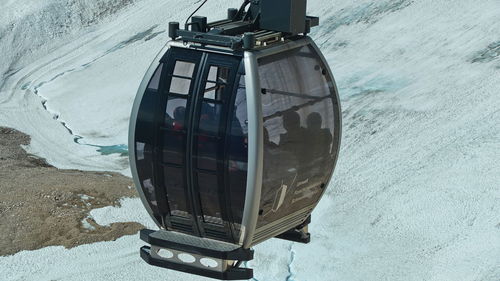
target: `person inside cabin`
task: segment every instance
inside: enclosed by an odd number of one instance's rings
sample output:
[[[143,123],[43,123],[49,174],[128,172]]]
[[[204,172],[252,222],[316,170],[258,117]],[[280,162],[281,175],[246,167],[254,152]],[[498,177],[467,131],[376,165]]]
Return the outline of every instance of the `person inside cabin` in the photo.
[[[183,163],[184,139],[183,134],[175,133],[176,134],[168,133],[164,139],[163,157],[163,161],[170,163],[181,164]],[[166,113],[167,127],[175,131],[180,132],[184,130],[185,114],[186,108],[183,106],[179,106],[174,109],[172,118]]]
[[[300,115],[295,111],[287,111],[282,115],[283,122],[283,126],[286,131],[285,133],[280,135],[279,146],[289,151],[295,150],[300,142],[301,144],[302,139],[305,135],[305,129],[301,125]]]
[[[296,171],[292,177],[301,182],[307,178],[306,172],[303,168],[307,167],[307,159],[308,149],[306,139],[308,138],[306,129],[301,126],[301,117],[299,113],[294,110],[289,110],[284,113],[282,117],[283,121],[283,126],[286,131],[285,133],[280,135],[279,147],[283,154],[284,161],[283,165],[287,166],[289,171]]]
[[[309,149],[309,157],[310,171],[314,174],[321,174],[321,169],[329,165],[331,150],[332,141],[333,137],[329,129],[325,128],[322,128],[322,122],[323,122],[321,114],[317,112],[313,112],[308,115],[307,120],[307,135],[311,137],[307,140]]]
[[[174,130],[180,130],[184,129],[185,115],[186,109],[184,106],[180,106],[176,108],[173,113],[174,117],[172,121],[172,126]]]

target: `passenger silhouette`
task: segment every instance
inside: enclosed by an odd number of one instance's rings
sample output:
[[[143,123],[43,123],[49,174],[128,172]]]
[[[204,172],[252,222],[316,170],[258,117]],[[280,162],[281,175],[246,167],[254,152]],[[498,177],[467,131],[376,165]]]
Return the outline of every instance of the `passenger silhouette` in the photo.
[[[286,131],[286,133],[280,135],[280,140],[279,145],[284,148],[286,147],[293,151],[301,141],[304,136],[305,138],[305,129],[301,126],[300,115],[295,111],[288,111],[283,114],[283,126]]]
[[[314,112],[309,114],[307,118],[307,135],[311,137],[308,139],[309,155],[309,162],[312,167],[312,171],[318,173],[324,165],[328,165],[331,159],[330,155],[333,136],[328,128],[322,128],[322,117],[318,112]]]
[[[184,106],[180,106],[176,108],[173,113],[174,117],[173,120],[172,125],[175,130],[182,130],[184,127],[185,117],[185,113],[186,109]]]
[[[204,102],[201,107],[200,119],[200,123],[199,127],[202,132],[206,134],[212,135],[216,135],[219,131],[218,116],[219,112],[218,108],[214,105],[210,105],[209,103]]]
[[[283,152],[282,157],[285,161],[282,165],[288,166],[288,170],[295,170],[301,180],[305,174],[304,168],[307,164],[307,144],[304,142],[307,137],[307,133],[305,128],[301,126],[301,116],[295,111],[286,111],[283,115],[283,126],[286,131],[286,133],[280,135],[279,149]],[[293,179],[296,175],[291,175]]]

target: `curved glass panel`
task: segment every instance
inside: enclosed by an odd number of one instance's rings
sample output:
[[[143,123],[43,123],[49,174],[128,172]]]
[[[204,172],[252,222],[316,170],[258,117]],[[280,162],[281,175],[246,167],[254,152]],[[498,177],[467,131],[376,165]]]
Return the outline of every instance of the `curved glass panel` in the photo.
[[[307,207],[312,206],[318,201],[327,182],[331,175],[334,163],[333,138],[335,121],[333,104],[334,92],[333,84],[321,59],[312,47],[306,46],[300,48],[263,58],[259,60],[259,73],[262,90],[262,101],[264,128],[264,165],[260,215],[257,227],[261,227]]]
[[[238,242],[246,192],[248,127],[244,78],[240,78],[241,57],[208,53],[182,48],[172,47],[162,59],[162,63],[149,82],[140,104],[135,134],[136,161],[140,185],[158,221],[167,229],[229,242]]]
[[[186,61],[176,58],[174,62],[172,73],[167,73],[171,78],[170,84],[163,94],[167,99],[163,114],[162,112],[163,124],[161,127],[161,143],[163,173],[162,177],[171,217],[180,217],[191,218],[191,214],[192,210],[188,201],[188,180],[186,177],[186,154],[189,107],[193,97],[192,89],[195,82],[194,71],[197,64],[193,61]]]
[[[237,91],[233,86],[238,85],[234,82],[236,75],[237,69],[226,67],[223,62],[214,61],[207,64],[204,82],[203,95],[199,97],[199,112],[195,129],[195,143],[193,156],[196,172],[196,186],[199,193],[201,209],[205,224],[205,231],[210,237],[210,231],[216,230],[212,225],[219,225],[219,231],[223,225],[228,231],[229,223],[233,222],[231,211],[232,202],[230,196],[237,187],[228,183],[234,175],[233,166],[235,162],[232,158],[237,158],[236,154],[241,153],[236,146],[237,141],[241,147],[244,143],[241,130],[235,130],[241,125],[234,115],[237,109],[233,105]],[[231,232],[223,235],[231,237]],[[229,167],[230,172],[228,172],[225,167]]]
[[[163,153],[162,158],[162,163],[169,163],[177,165],[183,165],[185,157],[186,135],[185,137],[186,127],[186,115],[187,99],[181,98],[175,98],[169,97],[167,103],[164,119],[164,126],[165,130],[162,131],[163,135],[163,145],[162,149]]]
[[[245,80],[245,76],[241,76],[235,97],[233,110],[231,118],[231,124],[228,130],[229,145],[228,146],[228,179],[230,190],[230,209],[235,223],[236,231],[235,236],[239,236],[239,226],[242,221],[246,192],[248,154],[248,123]]]
[[[155,130],[154,121],[154,109],[156,105],[159,87],[161,73],[163,68],[163,64],[160,64],[149,83],[141,101],[139,108],[137,119],[135,134],[136,164],[139,181],[146,198],[155,214],[158,214],[158,204],[156,199],[155,192],[153,165],[153,158],[154,136],[148,132]]]

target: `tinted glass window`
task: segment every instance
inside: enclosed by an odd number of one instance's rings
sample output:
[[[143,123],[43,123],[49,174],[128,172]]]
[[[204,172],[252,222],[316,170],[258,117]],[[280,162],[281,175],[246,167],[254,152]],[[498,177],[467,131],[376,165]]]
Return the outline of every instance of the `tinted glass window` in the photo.
[[[168,202],[170,207],[171,215],[173,216],[190,217],[189,211],[186,198],[186,186],[184,174],[183,169],[170,167],[164,167],[164,175],[165,187],[167,191]]]
[[[151,208],[156,208],[157,204],[154,186],[153,181],[153,168],[152,164],[153,156],[153,152],[152,145],[147,144],[140,142],[136,142],[137,170],[144,194],[153,207]]]
[[[183,131],[186,129],[185,125],[186,121],[186,117],[187,99],[174,97],[169,97],[167,103],[164,121],[165,121],[164,126],[171,129],[178,131]]]
[[[222,104],[216,104],[204,101],[203,100],[200,110],[199,121],[196,142],[196,149],[197,167],[201,169],[214,171],[217,170],[217,165],[222,159],[220,154],[220,150],[223,144],[223,138],[220,137],[221,129],[225,124],[221,123],[222,113]]]
[[[247,121],[244,76],[237,90],[241,57],[206,53],[173,47],[162,59],[164,73],[157,72],[153,76],[142,101],[143,105],[139,115],[136,132],[141,132],[136,138],[136,158],[141,177],[141,184],[148,200],[155,210],[157,220],[165,222],[165,227],[193,234],[197,233],[195,229],[199,227],[200,233],[207,237],[233,242],[239,240],[239,232],[245,197],[247,165]],[[163,221],[159,216],[170,214],[171,218],[167,217]],[[193,220],[195,216],[200,220],[198,224]]]
[[[322,62],[314,50],[308,46],[259,60],[259,73],[263,93],[262,98],[264,125],[264,170],[261,203],[261,215],[258,226],[264,225],[316,203],[326,182],[330,177],[333,166],[333,154],[332,150],[334,126],[334,116],[332,96],[334,92],[332,83]]]
[[[163,148],[162,161],[167,164],[183,165],[185,158],[185,134],[180,134],[164,131],[163,132],[164,136],[163,141]]]
[[[176,61],[173,74],[176,76],[180,76],[188,78],[192,78],[194,73],[195,65],[195,63],[183,61],[178,60],[180,61]]]
[[[234,220],[237,224],[241,224],[243,212],[246,192],[247,171],[248,151],[248,124],[245,81],[245,77],[241,76],[234,103],[234,108],[231,117],[231,125],[229,130],[229,142],[228,149],[229,153],[228,166],[228,177],[230,190],[231,206],[231,211]]]
[[[189,95],[190,87],[194,72],[195,67],[195,63],[182,61],[178,60],[175,64],[171,82],[170,89],[169,88],[170,93],[184,95]]]
[[[221,210],[219,200],[220,200],[217,187],[218,187],[217,174],[198,173],[198,183],[200,195],[200,198],[204,204],[202,204],[202,209],[204,217],[204,221],[211,223],[216,223],[220,224],[222,222],[221,217]]]
[[[222,99],[222,95],[224,91],[225,85],[223,84],[219,84],[211,82],[207,82],[205,91],[204,96],[204,98],[209,99],[216,100],[220,100]]]
[[[244,76],[239,79],[240,83],[235,83],[235,78],[230,78],[237,70],[218,66],[211,66],[208,71],[206,80],[204,82],[205,91],[198,108],[199,114],[194,146],[196,166],[198,170],[197,179],[197,186],[199,190],[201,206],[205,222],[212,224],[222,224],[227,215],[234,223],[235,237],[238,237],[243,213],[246,191],[248,127],[247,122],[246,94],[245,89]]]
[[[147,87],[149,90],[153,90],[157,91],[159,88],[159,84],[162,70],[163,66],[163,64],[161,64],[156,71]]]
[[[151,133],[154,129],[154,109],[158,99],[158,91],[161,74],[163,68],[163,64],[161,64],[156,70],[146,89],[139,107],[136,126],[135,137],[136,164],[139,181],[142,189],[148,202],[149,202],[153,212],[158,213],[158,204],[155,192],[155,184],[153,180],[153,157],[154,137]]]
[[[220,101],[223,100],[223,97],[230,73],[230,69],[226,67],[214,66],[210,66],[209,71],[207,78],[204,95],[204,98],[209,99]]]
[[[217,156],[218,144],[215,140],[208,138],[204,136],[199,136],[196,138],[197,144],[197,168],[199,169],[213,171],[217,171],[217,160],[218,160]]]
[[[168,201],[168,205],[172,216],[191,218],[191,210],[188,203],[186,165],[186,153],[188,112],[192,96],[191,90],[194,78],[196,63],[180,60],[176,60],[173,71],[170,75],[171,81],[167,94],[167,100],[164,108],[163,123],[160,130],[161,148],[161,160],[163,167],[163,171],[162,178]]]
[[[221,123],[220,125],[222,110],[222,104],[215,104],[207,102],[203,102],[201,110],[201,114],[199,124],[199,132],[202,134],[206,134],[214,137],[218,136],[221,129]]]
[[[173,76],[170,88],[170,93],[185,95],[188,95],[189,93],[191,82],[191,80],[189,79],[174,77]]]
[[[227,83],[230,71],[229,68],[225,67],[217,66],[211,66],[209,72],[207,80],[211,82],[222,83]]]

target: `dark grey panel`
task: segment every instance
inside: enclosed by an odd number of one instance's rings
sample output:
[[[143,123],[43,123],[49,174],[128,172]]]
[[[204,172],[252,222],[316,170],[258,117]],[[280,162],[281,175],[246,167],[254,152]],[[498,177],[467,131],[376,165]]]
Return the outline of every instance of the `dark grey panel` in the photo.
[[[305,32],[306,15],[306,0],[261,0],[261,10],[260,27],[263,29],[285,32],[295,34],[297,34]]]

